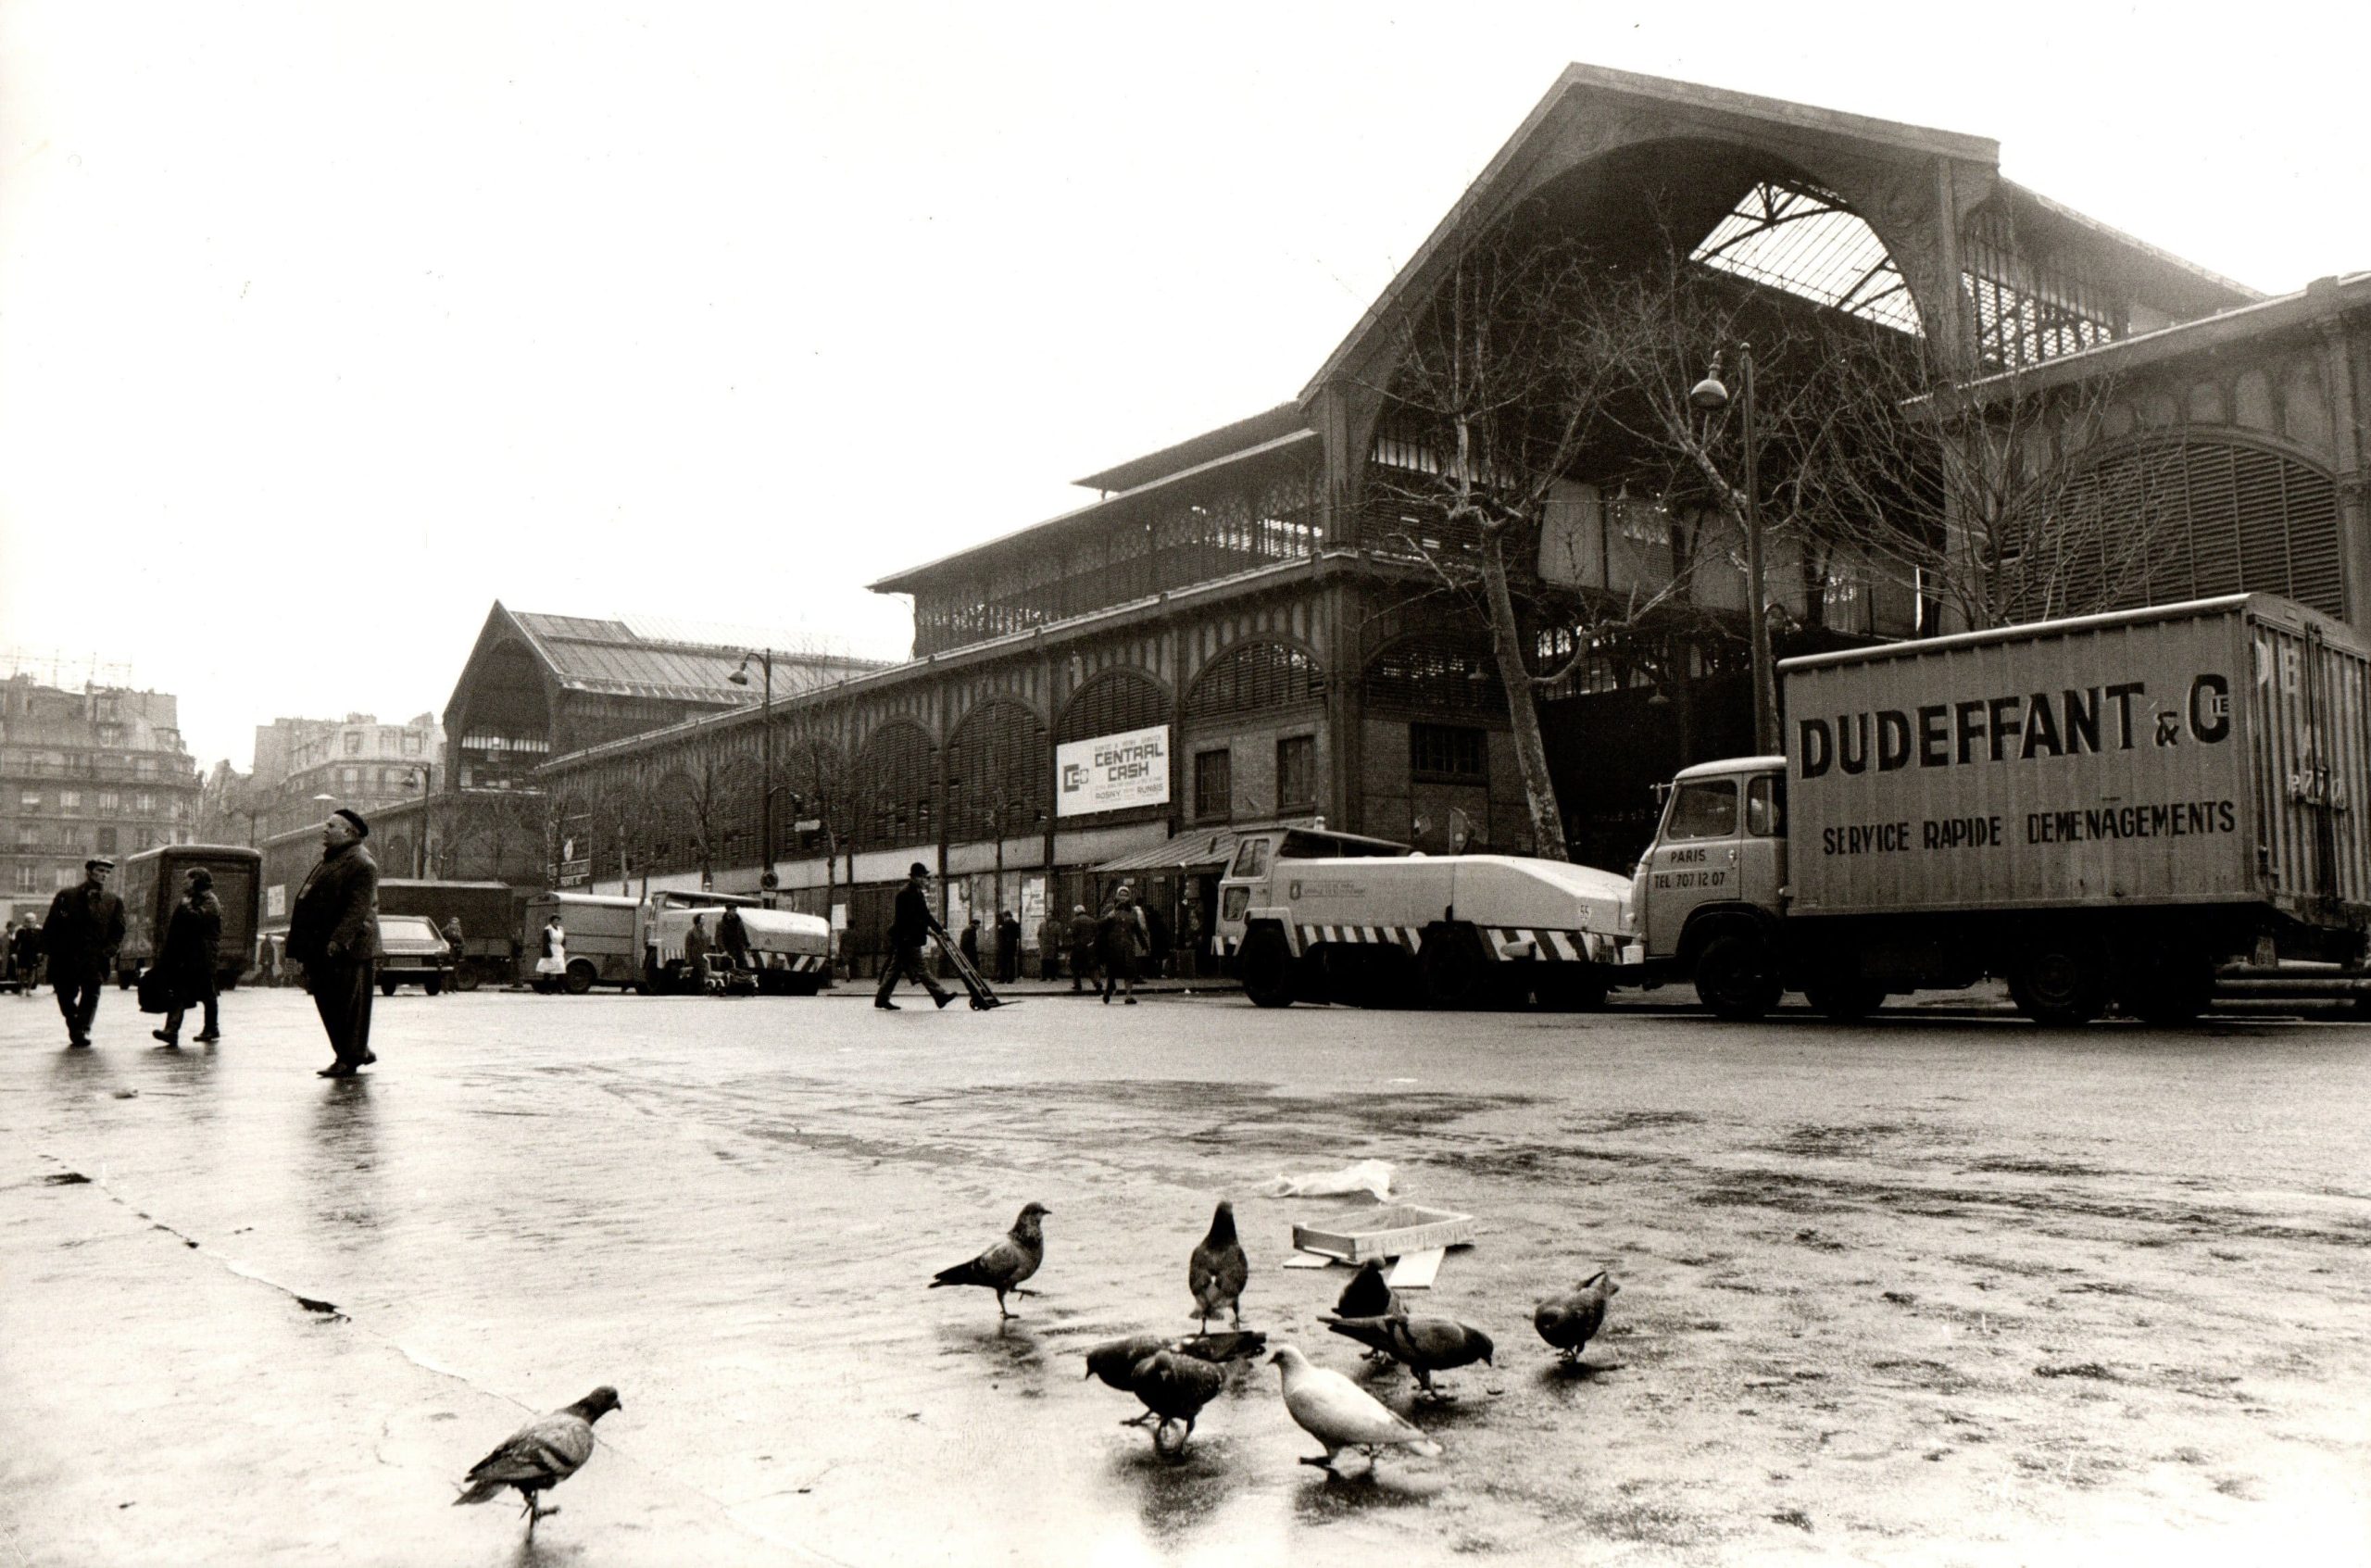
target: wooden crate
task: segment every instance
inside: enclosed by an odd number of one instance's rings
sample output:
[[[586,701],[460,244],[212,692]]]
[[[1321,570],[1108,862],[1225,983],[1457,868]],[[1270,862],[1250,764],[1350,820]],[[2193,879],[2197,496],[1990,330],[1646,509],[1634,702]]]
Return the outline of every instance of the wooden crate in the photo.
[[[1373,1259],[1386,1259],[1474,1242],[1476,1233],[1474,1216],[1411,1205],[1393,1205],[1324,1226],[1295,1224],[1292,1231],[1296,1249],[1333,1257],[1355,1264]]]

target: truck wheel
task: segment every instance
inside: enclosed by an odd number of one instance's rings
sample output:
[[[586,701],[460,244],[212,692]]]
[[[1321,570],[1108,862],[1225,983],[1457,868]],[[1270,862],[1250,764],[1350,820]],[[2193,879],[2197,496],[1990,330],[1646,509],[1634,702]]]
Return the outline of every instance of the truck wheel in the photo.
[[[2033,1021],[2051,1027],[2087,1023],[2104,1010],[2108,998],[2108,965],[2097,941],[2069,933],[2051,933],[2039,937],[2020,951],[2012,961],[2007,978],[2011,996],[2022,1013]]]
[[[580,997],[589,992],[596,977],[595,968],[589,960],[579,959],[569,961],[564,980],[564,985],[568,994]]]
[[[1293,972],[1295,961],[1282,932],[1271,926],[1264,926],[1248,935],[1240,955],[1238,967],[1247,997],[1261,1008],[1283,1008],[1294,1001]]]
[[[1863,1021],[1879,1009],[1888,998],[1888,993],[1875,985],[1857,980],[1816,982],[1805,987],[1804,995],[1812,1009],[1837,1022],[1854,1022]]]
[[[1483,949],[1480,939],[1469,925],[1438,925],[1427,931],[1419,957],[1418,974],[1423,998],[1431,1007],[1448,1010],[1468,1009],[1484,1005],[1492,963]]]
[[[1783,986],[1768,945],[1758,935],[1735,931],[1713,937],[1696,960],[1695,985],[1701,1002],[1718,1017],[1734,1022],[1749,1022],[1760,1019],[1779,1000]]]
[[[461,992],[472,992],[479,988],[483,979],[480,973],[474,967],[465,966],[457,970],[454,978],[455,988]]]

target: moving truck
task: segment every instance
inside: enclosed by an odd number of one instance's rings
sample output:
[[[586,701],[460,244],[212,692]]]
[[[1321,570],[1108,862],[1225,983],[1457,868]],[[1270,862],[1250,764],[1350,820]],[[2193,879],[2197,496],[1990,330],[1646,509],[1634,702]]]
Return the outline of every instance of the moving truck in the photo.
[[[514,942],[518,938],[524,894],[499,881],[449,881],[381,877],[379,884],[379,905],[381,915],[419,915],[431,919],[442,932],[449,919],[461,922],[464,952],[454,954],[456,988],[471,991],[487,981],[502,985],[514,977]]]
[[[1788,754],[1725,760],[1686,769],[1671,784],[1659,832],[1636,871],[1624,978],[1691,979],[1705,1004],[1727,1019],[1756,1018],[1794,988],[1832,1017],[1857,1018],[1897,993],[2004,977],[2020,1010],[2043,1023],[2083,1022],[2113,1005],[2154,1022],[2184,1022],[2205,1009],[2219,964],[2313,960],[2362,970],[2371,904],[2371,660],[2360,635],[2323,615],[2270,596],[2248,595],[2000,629],[1782,662]]]

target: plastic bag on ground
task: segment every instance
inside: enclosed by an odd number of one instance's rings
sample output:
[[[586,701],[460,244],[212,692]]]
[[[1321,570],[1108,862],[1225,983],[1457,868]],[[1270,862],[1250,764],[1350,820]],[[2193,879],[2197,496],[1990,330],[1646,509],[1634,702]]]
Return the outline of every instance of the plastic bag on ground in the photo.
[[[1394,1167],[1386,1162],[1371,1159],[1358,1161],[1333,1172],[1278,1176],[1259,1189],[1261,1196],[1273,1198],[1344,1196],[1361,1192],[1371,1194],[1377,1201],[1388,1201]]]

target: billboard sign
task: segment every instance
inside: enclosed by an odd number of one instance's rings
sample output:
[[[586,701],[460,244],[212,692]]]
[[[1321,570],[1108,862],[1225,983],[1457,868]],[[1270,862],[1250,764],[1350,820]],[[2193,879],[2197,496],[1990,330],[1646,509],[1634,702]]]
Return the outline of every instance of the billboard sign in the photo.
[[[1056,751],[1057,817],[1072,817],[1149,805],[1166,804],[1170,800],[1169,726],[1163,725],[1061,745]]]

